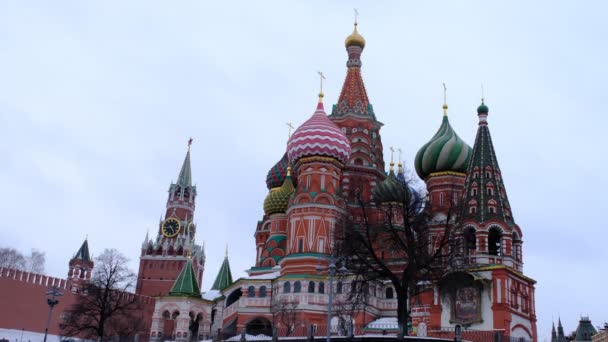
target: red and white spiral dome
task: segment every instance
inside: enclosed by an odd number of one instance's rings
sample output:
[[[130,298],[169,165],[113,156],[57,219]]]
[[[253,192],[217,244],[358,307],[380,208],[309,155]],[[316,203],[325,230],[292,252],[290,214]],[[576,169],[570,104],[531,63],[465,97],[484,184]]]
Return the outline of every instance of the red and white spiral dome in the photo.
[[[300,159],[306,157],[321,156],[332,157],[344,164],[348,162],[351,152],[351,146],[346,136],[327,116],[324,109],[321,95],[316,109],[311,118],[298,127],[288,140],[287,149],[289,160],[294,164]]]

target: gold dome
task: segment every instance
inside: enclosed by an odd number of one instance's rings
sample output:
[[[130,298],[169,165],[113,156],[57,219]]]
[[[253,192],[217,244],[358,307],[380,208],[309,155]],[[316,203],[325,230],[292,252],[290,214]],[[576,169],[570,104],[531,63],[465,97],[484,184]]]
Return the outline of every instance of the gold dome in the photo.
[[[355,23],[353,33],[347,37],[345,41],[345,45],[346,47],[353,46],[358,46],[362,48],[366,47],[365,46],[365,39],[358,33],[357,28],[357,23]]]

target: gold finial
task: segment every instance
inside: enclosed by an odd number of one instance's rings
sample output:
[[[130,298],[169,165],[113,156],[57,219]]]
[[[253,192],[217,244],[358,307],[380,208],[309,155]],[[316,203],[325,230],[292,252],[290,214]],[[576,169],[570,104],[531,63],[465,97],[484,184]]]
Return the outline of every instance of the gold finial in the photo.
[[[322,102],[324,96],[323,89],[323,80],[325,80],[326,79],[323,73],[324,72],[318,71],[318,73],[320,77],[320,87],[319,98],[319,102]]]
[[[443,107],[443,112],[444,116],[446,116],[448,115],[447,111],[448,107],[447,102],[447,88],[445,83],[441,83],[443,84],[444,92],[444,103],[442,109]]]
[[[287,168],[287,173],[286,177],[290,177],[291,175],[291,168],[289,165]]]
[[[291,122],[287,122],[286,124],[288,127],[288,138],[292,137],[291,136],[291,131],[294,130],[295,130],[295,128],[292,124]]]
[[[392,146],[389,148],[391,152],[391,160],[389,166],[390,164],[389,170],[392,171],[393,171],[394,163],[393,158],[394,160],[394,149]]]
[[[398,153],[398,166],[401,167],[402,165],[402,152],[401,148],[399,148],[397,149]]]

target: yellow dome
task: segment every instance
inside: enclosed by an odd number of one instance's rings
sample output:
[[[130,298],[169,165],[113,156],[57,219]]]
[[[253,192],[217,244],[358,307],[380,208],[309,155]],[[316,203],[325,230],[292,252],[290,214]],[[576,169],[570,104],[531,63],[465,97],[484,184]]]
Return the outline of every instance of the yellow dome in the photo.
[[[358,33],[357,28],[357,23],[355,23],[353,33],[347,37],[345,41],[345,45],[346,47],[353,46],[358,46],[362,48],[366,47],[365,46],[365,39]]]

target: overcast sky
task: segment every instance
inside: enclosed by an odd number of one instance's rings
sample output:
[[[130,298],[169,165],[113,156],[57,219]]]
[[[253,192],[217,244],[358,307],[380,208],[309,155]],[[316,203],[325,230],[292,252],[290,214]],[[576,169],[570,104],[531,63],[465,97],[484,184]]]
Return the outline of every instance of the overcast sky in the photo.
[[[68,261],[88,234],[92,254],[98,255],[106,248],[117,248],[131,259],[132,268],[137,270],[140,247],[147,231],[156,235],[170,182],[176,179],[186,151],[186,140],[192,135],[193,178],[198,188],[196,219],[198,225],[197,242],[206,244],[207,259],[203,287],[208,290],[218,271],[228,242],[233,276],[238,279],[255,261],[254,230],[263,213],[266,171],[283,155],[288,132],[285,123],[302,124],[315,110],[319,69],[326,74],[326,109],[336,102],[345,74],[344,38],[352,31],[354,6],[360,13],[360,32],[368,42],[362,57],[364,80],[378,119],[385,124],[381,133],[387,156],[389,146],[402,147],[406,165],[411,168],[416,151],[431,138],[441,123],[442,81],[447,83],[450,122],[459,135],[472,146],[477,128],[476,108],[481,100],[480,84],[484,83],[491,132],[515,218],[523,231],[525,274],[537,280],[536,305],[540,340],[549,337],[551,321],[561,315],[567,333],[575,329],[580,314],[589,314],[595,326],[608,319],[606,294],[608,250],[605,246],[608,178],[605,136],[608,69],[608,29],[605,2],[513,1],[282,1],[270,2],[184,1],[161,2],[149,1],[3,1],[0,5],[0,180],[3,190],[0,199],[0,246],[12,246],[26,253],[33,247],[46,252],[48,274],[65,278]]]

